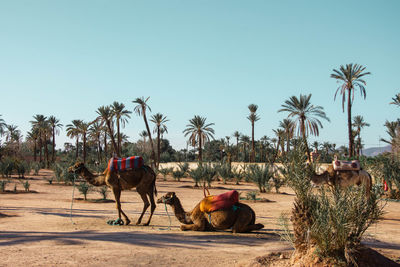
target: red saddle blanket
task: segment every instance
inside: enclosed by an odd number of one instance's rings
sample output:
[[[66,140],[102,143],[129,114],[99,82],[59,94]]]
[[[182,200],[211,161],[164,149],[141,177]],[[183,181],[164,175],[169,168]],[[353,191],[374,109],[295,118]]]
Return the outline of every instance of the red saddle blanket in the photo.
[[[226,208],[230,208],[231,207],[239,201],[239,193],[235,190],[233,190],[219,195],[213,196],[208,196],[203,199],[200,203],[200,211],[209,213],[210,212]]]
[[[108,170],[113,171],[125,171],[133,169],[142,167],[144,165],[143,160],[143,158],[139,156],[131,156],[133,157],[121,158],[111,158],[108,163]]]

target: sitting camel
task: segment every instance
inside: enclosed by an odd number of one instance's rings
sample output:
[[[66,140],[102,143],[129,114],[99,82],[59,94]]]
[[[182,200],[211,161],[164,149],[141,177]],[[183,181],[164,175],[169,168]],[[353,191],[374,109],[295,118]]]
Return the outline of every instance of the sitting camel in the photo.
[[[197,231],[216,230],[220,230],[232,228],[232,233],[237,233],[250,232],[250,231],[262,229],[265,226],[261,224],[255,224],[255,213],[248,205],[238,202],[232,207],[214,211],[210,213],[202,212],[200,208],[201,202],[198,203],[191,212],[185,212],[178,197],[176,196],[175,192],[169,192],[157,200],[157,203],[164,203],[171,206],[177,219],[183,224],[179,227],[183,231],[188,230]]]
[[[142,167],[124,171],[125,172],[117,172],[106,169],[102,175],[93,175],[84,165],[83,163],[78,162],[68,169],[70,173],[75,173],[81,176],[89,183],[95,186],[102,186],[106,185],[112,189],[116,201],[116,205],[118,212],[118,217],[117,221],[124,223],[121,219],[121,213],[125,219],[125,225],[129,225],[130,221],[126,214],[122,211],[120,199],[121,191],[127,189],[136,188],[144,203],[143,210],[136,224],[140,224],[144,214],[150,205],[147,196],[149,196],[151,205],[151,211],[149,219],[144,225],[147,226],[150,222],[154,211],[156,207],[154,200],[154,195],[157,195],[156,185],[155,187],[156,176],[153,170],[149,166],[143,165]]]
[[[347,187],[353,185],[364,185],[366,192],[367,197],[369,197],[371,192],[372,184],[372,179],[369,173],[364,170],[360,170],[356,171],[351,170],[335,171],[330,164],[327,169],[321,174],[317,174],[314,172],[311,178],[311,182],[315,185],[327,184],[331,186]]]

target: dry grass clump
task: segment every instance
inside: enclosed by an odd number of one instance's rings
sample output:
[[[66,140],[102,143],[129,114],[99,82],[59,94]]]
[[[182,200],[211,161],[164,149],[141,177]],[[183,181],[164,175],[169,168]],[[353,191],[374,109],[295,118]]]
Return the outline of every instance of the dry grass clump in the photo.
[[[315,192],[311,188],[310,178],[314,167],[306,164],[306,158],[305,154],[301,148],[292,152],[284,163],[284,169],[282,172],[288,185],[295,191],[296,195],[292,212],[291,221],[293,225],[293,242],[296,252],[293,261],[323,262],[338,265],[354,265],[358,267],[360,244],[363,235],[370,225],[378,221],[383,212],[383,206],[379,199],[379,194],[377,190],[373,190],[370,198],[365,198],[364,187],[351,187],[347,189],[333,188],[326,189],[322,188]]]

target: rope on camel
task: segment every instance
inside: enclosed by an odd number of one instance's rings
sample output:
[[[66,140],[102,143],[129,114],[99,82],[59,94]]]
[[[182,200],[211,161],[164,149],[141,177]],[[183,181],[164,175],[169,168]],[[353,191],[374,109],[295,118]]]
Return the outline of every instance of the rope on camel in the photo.
[[[171,230],[171,220],[170,216],[168,212],[166,201],[164,198],[163,202],[165,207],[165,210],[167,214],[169,221],[169,225],[167,229],[159,228],[159,230]]]

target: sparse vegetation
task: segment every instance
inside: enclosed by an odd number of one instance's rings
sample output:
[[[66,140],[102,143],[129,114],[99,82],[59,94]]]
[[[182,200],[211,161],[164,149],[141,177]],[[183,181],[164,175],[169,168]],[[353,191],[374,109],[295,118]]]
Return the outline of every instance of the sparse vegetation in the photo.
[[[81,182],[77,187],[80,193],[82,193],[84,197],[84,200],[87,200],[87,195],[90,191],[92,188],[93,187],[89,184],[85,182]]]

